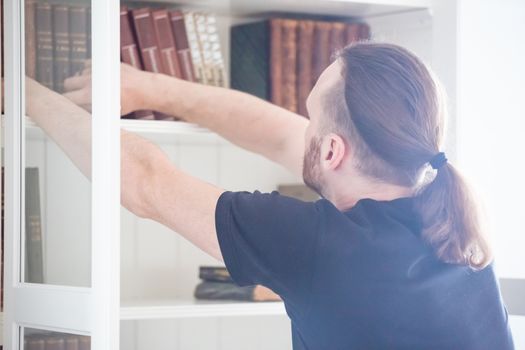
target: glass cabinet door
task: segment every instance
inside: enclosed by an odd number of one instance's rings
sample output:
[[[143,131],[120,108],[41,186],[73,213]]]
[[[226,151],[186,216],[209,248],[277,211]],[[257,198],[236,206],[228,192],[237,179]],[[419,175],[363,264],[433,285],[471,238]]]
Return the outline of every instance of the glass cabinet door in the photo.
[[[5,38],[5,182],[5,298],[4,347],[10,349],[55,348],[71,345],[74,349],[118,349],[119,297],[120,130],[119,119],[119,3],[115,0],[21,0],[4,2]]]

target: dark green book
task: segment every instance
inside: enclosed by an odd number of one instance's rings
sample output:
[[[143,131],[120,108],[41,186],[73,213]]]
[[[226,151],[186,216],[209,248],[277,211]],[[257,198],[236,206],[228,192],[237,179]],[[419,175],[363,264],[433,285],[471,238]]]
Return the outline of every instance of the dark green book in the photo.
[[[270,100],[270,52],[269,25],[268,21],[264,21],[232,26],[230,34],[230,82],[231,88],[245,92],[266,100]]]
[[[43,283],[43,255],[42,232],[39,185],[39,175],[38,168],[26,168],[25,175],[25,242],[26,252],[25,265],[25,282],[32,283]]]

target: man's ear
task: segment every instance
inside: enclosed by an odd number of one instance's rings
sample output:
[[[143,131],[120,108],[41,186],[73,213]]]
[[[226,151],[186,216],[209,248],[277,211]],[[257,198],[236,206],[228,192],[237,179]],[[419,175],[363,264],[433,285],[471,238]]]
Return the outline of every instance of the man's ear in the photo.
[[[320,156],[321,160],[321,166],[326,170],[335,170],[339,168],[342,164],[344,158],[348,150],[347,146],[345,142],[342,137],[338,135],[333,133],[328,133],[323,139],[321,146],[321,152]]]

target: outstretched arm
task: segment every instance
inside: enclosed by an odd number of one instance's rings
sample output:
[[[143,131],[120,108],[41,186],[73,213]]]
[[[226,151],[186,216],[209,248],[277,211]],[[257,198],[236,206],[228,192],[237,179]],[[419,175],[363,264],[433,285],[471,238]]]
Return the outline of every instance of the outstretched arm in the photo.
[[[298,176],[302,175],[302,164],[305,146],[304,134],[309,121],[296,114],[248,94],[223,88],[202,85],[185,81],[164,75],[140,71],[122,63],[122,113],[125,114],[131,111],[141,109],[152,109],[179,117],[189,122],[197,124],[215,132],[241,147],[264,156],[269,159],[282,165]],[[71,78],[66,81],[66,88],[71,91],[65,95],[79,105],[87,105],[85,90],[89,88],[90,77],[85,75]]]
[[[121,202],[125,207],[138,216],[155,220],[165,225],[180,234],[200,248],[217,259],[222,260],[215,228],[215,208],[218,199],[223,190],[192,177],[177,169],[157,146],[142,138],[126,131],[121,131]],[[64,97],[49,90],[28,78],[26,85],[28,93],[26,112],[63,150],[84,175],[91,177],[91,115]]]

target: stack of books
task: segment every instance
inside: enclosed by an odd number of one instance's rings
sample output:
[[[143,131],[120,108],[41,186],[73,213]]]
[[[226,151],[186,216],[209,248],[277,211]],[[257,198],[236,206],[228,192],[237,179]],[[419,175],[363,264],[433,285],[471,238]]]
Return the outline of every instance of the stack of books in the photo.
[[[85,68],[85,64],[90,58],[91,27],[90,29],[91,18],[90,7],[86,5],[53,4],[28,0],[25,3],[25,65],[26,75],[36,80],[49,88],[59,92],[64,92],[64,80],[69,77],[81,72]]]
[[[190,81],[215,86],[226,87],[224,63],[217,30],[216,17],[211,14],[196,12],[184,12],[180,10],[156,9],[144,8],[130,9],[123,5],[121,9],[121,53],[122,61],[142,70],[165,74]],[[138,111],[127,117],[138,119],[173,119],[173,117],[150,111]]]
[[[235,89],[250,93],[296,113],[307,116],[306,101],[308,95],[322,72],[332,62],[334,53],[351,43],[370,39],[370,28],[366,23],[288,18],[273,18],[265,21],[238,25],[231,28],[231,87]]]
[[[241,287],[235,284],[225,267],[205,266],[199,267],[199,277],[202,281],[197,286],[194,294],[195,298],[203,300],[224,300],[247,301],[279,301],[282,299],[271,290],[261,285],[257,285]]]
[[[30,335],[26,335],[24,339],[24,349],[29,350],[89,350],[91,347],[90,337],[70,334],[50,332],[38,332]]]

